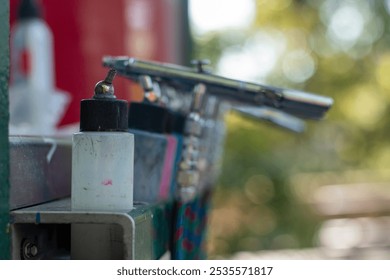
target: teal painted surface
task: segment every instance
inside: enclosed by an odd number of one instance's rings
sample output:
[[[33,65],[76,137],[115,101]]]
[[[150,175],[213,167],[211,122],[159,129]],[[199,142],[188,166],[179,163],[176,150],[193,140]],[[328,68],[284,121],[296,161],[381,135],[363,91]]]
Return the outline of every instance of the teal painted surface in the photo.
[[[196,260],[207,259],[206,241],[208,214],[211,201],[212,191],[207,191],[198,195],[193,201],[185,203],[179,202],[176,203],[174,213],[174,228],[172,250],[172,259],[177,260]]]
[[[0,81],[0,259],[10,259],[10,239],[8,231],[9,215],[9,154],[8,131],[8,121],[9,117],[8,108],[8,88],[9,66],[9,0],[0,0]]]
[[[129,213],[135,221],[135,259],[141,260],[154,259],[159,259],[170,249],[170,240],[172,225],[172,212],[173,202],[169,201],[165,201],[157,204],[138,206]]]
[[[154,206],[152,211],[153,215],[153,226],[152,235],[153,239],[152,258],[155,259],[160,259],[170,248],[170,243],[173,225],[172,226],[172,221],[173,201],[166,201],[163,203],[161,203]]]

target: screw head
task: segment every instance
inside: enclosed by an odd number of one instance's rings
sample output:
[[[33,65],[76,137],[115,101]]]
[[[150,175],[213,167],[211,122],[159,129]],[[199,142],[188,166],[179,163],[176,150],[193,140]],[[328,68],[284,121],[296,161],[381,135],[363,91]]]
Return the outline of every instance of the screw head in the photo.
[[[37,256],[38,252],[38,249],[36,245],[32,245],[30,248],[30,253],[32,257],[33,257]]]
[[[23,249],[23,253],[25,257],[25,258],[30,259],[36,257],[38,254],[38,249],[37,245],[31,242],[27,242],[26,244],[25,242]]]

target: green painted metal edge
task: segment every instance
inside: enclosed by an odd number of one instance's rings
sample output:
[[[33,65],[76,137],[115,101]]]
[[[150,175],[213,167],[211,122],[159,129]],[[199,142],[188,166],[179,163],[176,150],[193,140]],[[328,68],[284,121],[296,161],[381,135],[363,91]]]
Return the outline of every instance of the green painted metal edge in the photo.
[[[9,111],[8,108],[8,89],[9,67],[9,0],[0,0],[0,81],[0,259],[10,259],[10,236],[8,231],[9,225],[9,153],[8,130]]]

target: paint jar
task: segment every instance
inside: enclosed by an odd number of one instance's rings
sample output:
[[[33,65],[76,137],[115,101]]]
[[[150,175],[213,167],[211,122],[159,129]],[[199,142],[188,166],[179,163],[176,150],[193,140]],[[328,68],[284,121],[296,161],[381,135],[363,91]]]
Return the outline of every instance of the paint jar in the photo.
[[[128,103],[115,97],[112,84],[112,80],[116,71],[111,69],[106,79],[98,83],[95,88],[95,94],[92,99],[81,100],[81,107],[80,132],[73,135],[72,163],[72,210],[111,211],[127,211],[133,208],[133,180],[134,158],[134,136],[127,131],[128,111]]]

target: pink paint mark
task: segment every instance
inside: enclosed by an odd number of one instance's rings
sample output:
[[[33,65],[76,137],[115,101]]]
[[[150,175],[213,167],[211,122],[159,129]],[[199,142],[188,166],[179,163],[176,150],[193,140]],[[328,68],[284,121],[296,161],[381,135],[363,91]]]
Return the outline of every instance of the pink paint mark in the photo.
[[[176,230],[174,240],[177,241],[183,236],[184,229],[183,226],[181,226]]]
[[[172,171],[174,164],[176,152],[177,144],[177,139],[173,136],[167,136],[168,144],[167,143],[167,148],[165,154],[162,177],[161,179],[159,196],[162,200],[168,198],[170,185],[171,184],[172,176]]]
[[[113,184],[111,179],[106,179],[102,181],[102,185],[107,186],[112,186]]]
[[[194,247],[194,243],[190,240],[186,238],[182,241],[182,246],[185,251],[189,252],[193,251]]]

